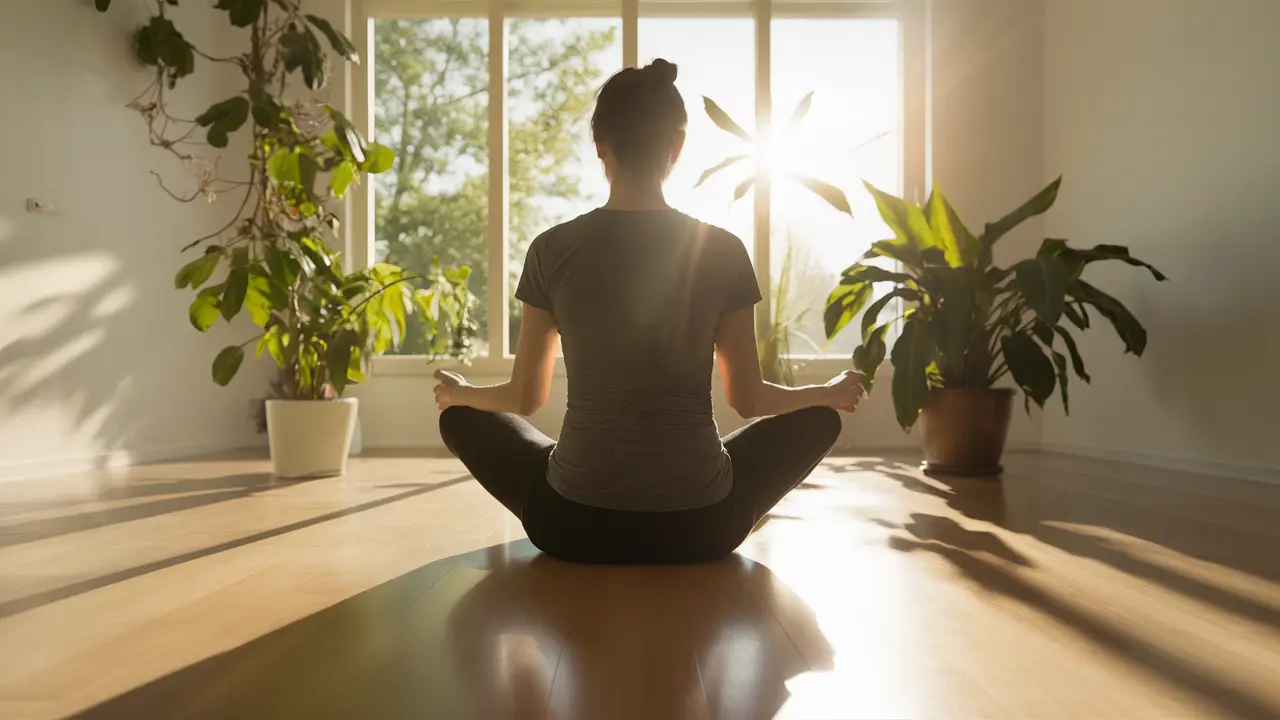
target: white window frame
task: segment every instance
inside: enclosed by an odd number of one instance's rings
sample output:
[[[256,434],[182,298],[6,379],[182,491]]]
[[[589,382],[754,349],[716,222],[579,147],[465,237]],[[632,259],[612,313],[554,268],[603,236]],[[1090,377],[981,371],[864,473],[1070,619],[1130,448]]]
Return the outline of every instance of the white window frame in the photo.
[[[349,0],[356,47],[367,60],[351,77],[351,117],[367,136],[373,137],[373,25],[378,19],[483,18],[489,21],[489,57],[488,148],[490,157],[488,231],[488,285],[487,290],[488,352],[471,363],[476,375],[503,375],[510,372],[513,348],[507,348],[509,275],[507,146],[506,23],[507,18],[622,18],[622,68],[637,65],[639,17],[746,18],[756,19],[756,128],[766,133],[771,120],[771,31],[773,18],[859,18],[899,20],[902,36],[903,186],[909,199],[922,201],[927,186],[929,133],[927,109],[928,0]],[[763,177],[757,184],[754,195],[754,262],[764,300],[756,306],[757,333],[767,333],[771,311],[769,178]],[[373,183],[367,183],[350,201],[349,257],[355,266],[366,267],[374,261]],[[421,356],[388,355],[374,359],[375,375],[423,375],[453,364],[444,360],[428,366]],[[848,358],[792,356],[799,375],[829,375],[850,367]],[[563,374],[563,363],[557,362],[557,373]]]

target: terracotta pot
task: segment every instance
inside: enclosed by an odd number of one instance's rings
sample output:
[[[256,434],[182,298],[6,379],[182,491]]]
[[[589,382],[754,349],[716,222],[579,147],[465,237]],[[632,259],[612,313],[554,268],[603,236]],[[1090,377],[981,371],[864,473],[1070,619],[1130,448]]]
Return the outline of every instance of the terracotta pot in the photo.
[[[935,390],[931,392],[918,422],[925,460],[922,468],[928,473],[947,475],[980,476],[999,475],[1003,470],[1000,463],[1011,419],[1014,389],[961,389]]]
[[[355,426],[358,406],[355,397],[326,400],[267,400],[266,407],[270,452],[276,476],[286,478],[308,478],[344,475]]]

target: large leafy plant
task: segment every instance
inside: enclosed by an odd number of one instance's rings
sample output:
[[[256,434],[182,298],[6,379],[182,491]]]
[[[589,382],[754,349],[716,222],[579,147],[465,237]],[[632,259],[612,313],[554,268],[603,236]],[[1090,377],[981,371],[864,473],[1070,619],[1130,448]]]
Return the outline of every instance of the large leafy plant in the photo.
[[[937,188],[922,207],[867,186],[894,238],[876,242],[860,261],[843,272],[840,284],[829,296],[823,321],[828,339],[843,331],[861,311],[861,341],[852,358],[869,391],[886,356],[886,336],[893,322],[904,321],[889,359],[894,367],[892,390],[898,423],[907,431],[913,426],[933,388],[989,388],[1007,374],[1023,392],[1028,410],[1032,401],[1041,407],[1059,389],[1065,411],[1069,412],[1068,384],[1070,371],[1086,383],[1090,380],[1071,331],[1089,329],[1093,311],[1112,325],[1130,354],[1142,355],[1147,345],[1147,331],[1122,303],[1082,278],[1087,266],[1097,261],[1117,261],[1148,269],[1159,282],[1166,276],[1119,245],[1099,245],[1090,249],[1076,249],[1059,239],[1045,239],[1036,255],[1003,269],[992,262],[995,244],[1022,223],[1049,210],[1056,201],[1061,182],[1060,178],[1013,212],[976,234],[967,229],[943,194]],[[903,315],[882,322],[887,307],[908,307]],[[875,299],[874,286],[885,283],[892,288]],[[883,267],[884,259],[896,261],[894,270]]]
[[[432,345],[443,353],[468,358],[475,326],[469,314],[468,269],[433,270],[429,279],[384,262],[356,272],[343,272],[340,255],[330,246],[339,224],[326,205],[341,198],[367,174],[385,173],[396,161],[393,150],[366,140],[341,111],[315,98],[328,81],[331,53],[349,62],[360,62],[353,43],[323,18],[303,12],[301,0],[216,0],[213,8],[248,35],[245,53],[219,58],[191,44],[167,14],[181,0],[154,0],[154,13],[133,35],[137,61],[154,69],[154,81],[129,105],[146,119],[151,143],[175,155],[193,176],[194,190],[176,193],[161,180],[164,190],[179,202],[212,201],[226,192],[243,196],[234,215],[224,226],[187,244],[183,251],[198,255],[178,271],[174,285],[197,292],[188,310],[191,324],[204,333],[220,319],[228,323],[244,311],[260,331],[245,342],[222,349],[212,364],[212,379],[224,386],[239,372],[247,346],[255,343],[258,356],[268,352],[284,372],[275,392],[287,398],[325,398],[365,379],[370,358],[399,345],[406,331],[406,315],[417,311],[426,317]],[[171,114],[167,94],[202,64],[234,66],[244,79],[243,91],[215,103],[190,121]],[[225,150],[239,132],[247,137],[247,162],[239,177],[221,175],[218,160],[197,155],[199,146]],[[98,11],[107,11],[112,0],[94,0]],[[307,92],[295,92],[298,79]],[[415,286],[427,279],[426,290]]]

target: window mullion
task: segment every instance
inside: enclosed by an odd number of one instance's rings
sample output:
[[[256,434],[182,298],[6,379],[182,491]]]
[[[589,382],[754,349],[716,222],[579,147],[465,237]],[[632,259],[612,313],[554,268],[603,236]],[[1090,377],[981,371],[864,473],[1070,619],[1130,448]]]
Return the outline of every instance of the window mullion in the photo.
[[[638,0],[622,0],[622,33],[623,67],[635,67],[639,66],[638,55],[638,28],[639,4]]]
[[[489,28],[489,63],[488,133],[489,173],[488,253],[487,313],[489,332],[488,355],[492,358],[502,358],[506,355],[509,323],[508,310],[508,201],[507,102],[506,68],[507,62],[505,10],[505,0],[489,0],[488,24]]]
[[[756,317],[757,334],[762,339],[767,336],[771,322],[772,279],[770,269],[770,180],[767,168],[757,162],[757,176],[754,195],[755,232],[754,243],[754,254],[757,279],[763,298],[757,306]],[[770,134],[771,96],[771,57],[770,53],[772,0],[756,0],[756,63],[756,138],[761,141]]]
[[[354,0],[352,39],[360,56],[368,59],[365,64],[356,66],[350,70],[351,86],[349,94],[350,106],[346,108],[356,125],[367,138],[376,140],[372,95],[374,84],[374,54],[373,23],[364,12],[363,0]],[[375,241],[374,184],[371,179],[349,194],[343,205],[347,212],[344,233],[349,263],[345,268],[347,272],[371,267],[376,259]]]

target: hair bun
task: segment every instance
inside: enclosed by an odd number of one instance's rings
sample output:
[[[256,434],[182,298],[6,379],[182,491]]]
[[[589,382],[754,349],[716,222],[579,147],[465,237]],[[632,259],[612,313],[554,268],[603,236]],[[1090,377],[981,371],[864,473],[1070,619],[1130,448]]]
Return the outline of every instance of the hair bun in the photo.
[[[666,83],[674,84],[677,77],[677,66],[674,64],[662,58],[657,58],[642,69],[645,74]]]

